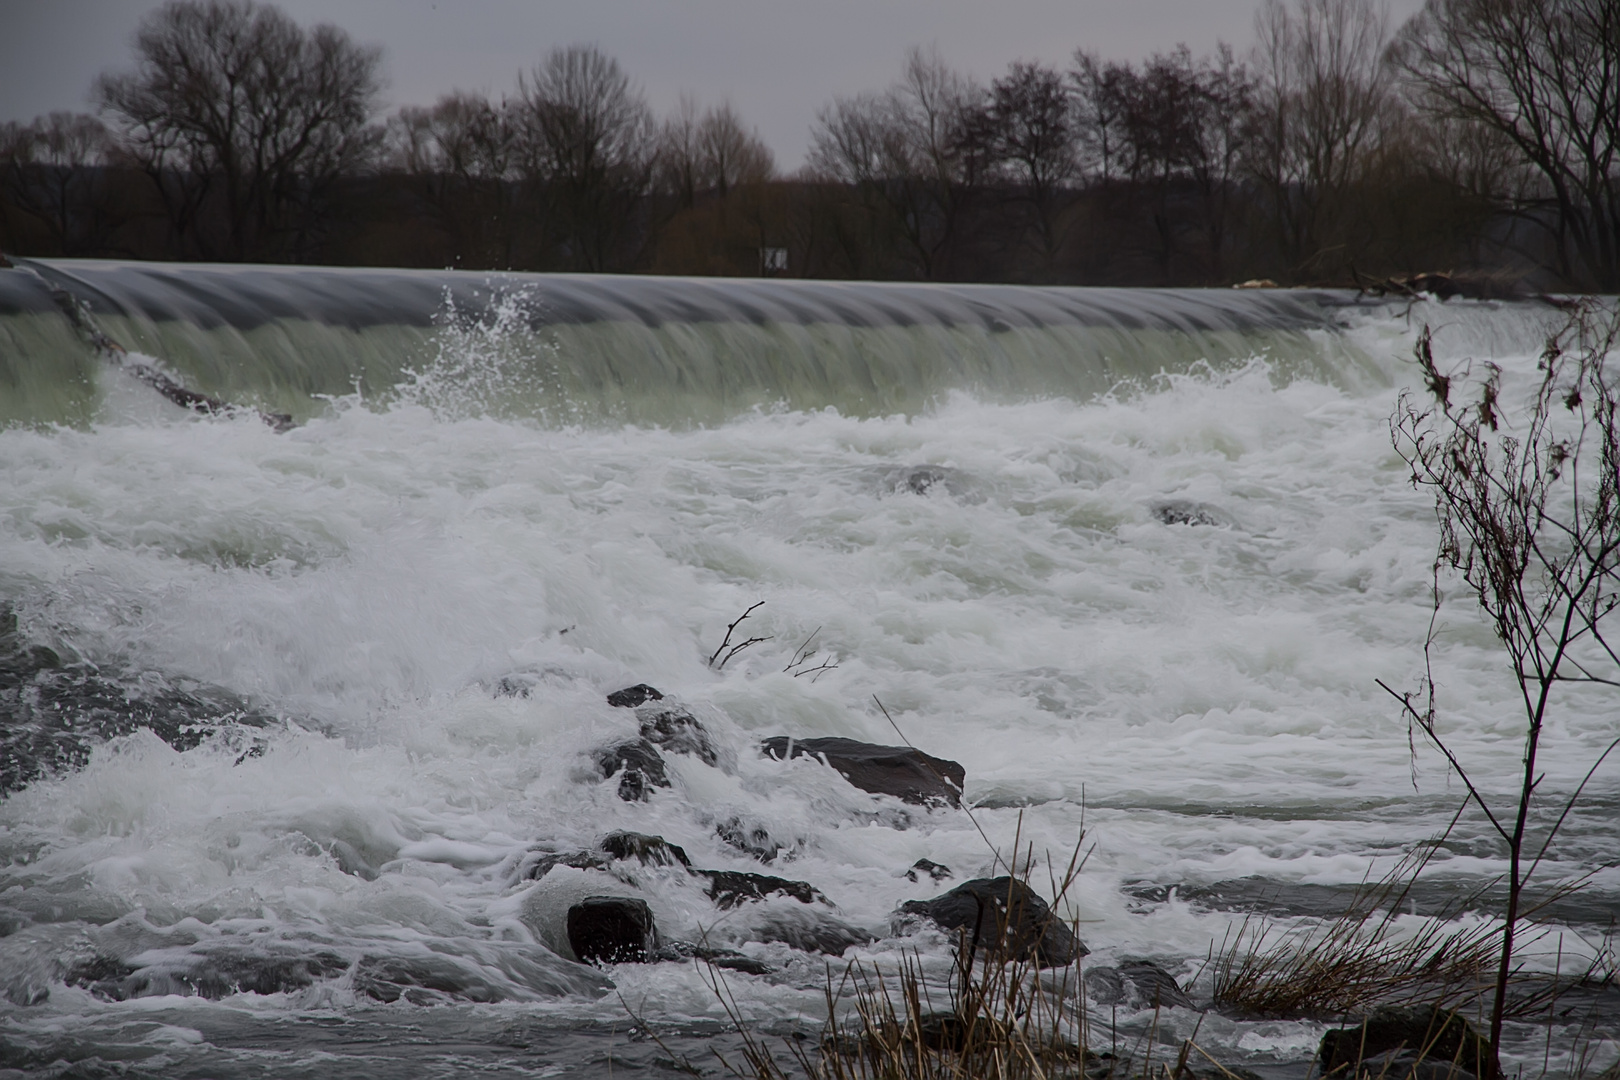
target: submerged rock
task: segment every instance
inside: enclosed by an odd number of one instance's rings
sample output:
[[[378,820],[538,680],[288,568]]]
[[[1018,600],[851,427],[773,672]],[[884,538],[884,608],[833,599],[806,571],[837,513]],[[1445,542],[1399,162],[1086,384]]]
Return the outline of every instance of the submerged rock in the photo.
[[[609,706],[634,708],[650,701],[662,700],[664,695],[654,687],[643,683],[621,689],[608,694],[606,699]]]
[[[654,787],[667,788],[671,786],[662,758],[655,746],[645,739],[636,739],[597,752],[595,762],[605,779],[619,774],[618,796],[625,801],[647,801]]]
[[[952,495],[961,495],[965,488],[959,470],[944,466],[932,465],[905,466],[891,475],[896,493],[908,492],[919,495],[926,495],[936,488]]]
[[[1210,504],[1184,499],[1174,499],[1155,502],[1151,507],[1152,514],[1161,522],[1168,525],[1207,526],[1230,528],[1236,524],[1235,519],[1219,508]]]
[[[175,954],[165,951],[146,964],[138,965],[105,956],[97,956],[72,966],[64,975],[65,984],[82,987],[103,1000],[119,1001],[156,996],[188,996],[216,1000],[240,993],[267,995],[304,989],[318,980],[338,977],[350,969],[351,961],[335,953],[323,950],[294,954],[285,951],[261,952],[232,949],[217,949]]]
[[[735,871],[697,870],[696,874],[709,878],[710,884],[706,894],[722,910],[734,908],[746,902],[759,901],[774,895],[790,897],[806,904],[816,902],[831,905],[825,895],[808,883],[764,875]]]
[[[946,931],[957,931],[965,948],[974,948],[1015,961],[1034,959],[1040,968],[1065,965],[1090,952],[1063,921],[1026,884],[1005,876],[992,879],[974,879],[930,900],[905,902],[900,909],[901,918],[926,918]]]
[[[952,760],[937,758],[910,747],[883,746],[840,737],[811,738],[801,740],[780,736],[767,739],[760,745],[765,755],[781,759],[803,756],[819,757],[857,788],[874,794],[891,795],[911,804],[959,806],[965,780],[965,769]]]
[[[716,967],[748,974],[761,975],[770,974],[773,970],[769,965],[733,950],[716,948],[684,941],[673,941],[660,944],[653,957],[655,961],[664,962],[697,959]]]
[[[194,748],[214,731],[236,725],[260,728],[279,722],[227,690],[186,680],[133,671],[118,672],[60,655],[55,650],[28,642],[20,632],[14,611],[0,604],[0,796],[19,789],[43,775],[84,766],[95,745],[145,728],[179,752]]]
[[[1460,1013],[1432,1006],[1376,1008],[1359,1026],[1325,1031],[1319,1046],[1318,1056],[1322,1077],[1383,1077],[1387,1068],[1400,1067],[1387,1075],[1406,1077],[1419,1062],[1428,1064],[1416,1074],[1422,1080],[1469,1075],[1485,1080],[1501,1076],[1499,1064],[1491,1053],[1489,1044]]]

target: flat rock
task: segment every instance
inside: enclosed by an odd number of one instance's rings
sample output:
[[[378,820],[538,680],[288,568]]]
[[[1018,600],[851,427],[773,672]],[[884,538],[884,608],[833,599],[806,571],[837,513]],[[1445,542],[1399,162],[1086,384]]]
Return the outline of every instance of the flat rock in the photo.
[[[756,975],[770,974],[773,970],[769,965],[733,950],[711,947],[683,941],[672,941],[660,945],[652,959],[663,962],[697,959],[718,968]]]
[[[761,746],[765,755],[781,759],[803,756],[820,757],[854,786],[870,793],[893,796],[911,804],[959,806],[961,792],[965,783],[965,769],[955,761],[937,758],[910,747],[883,746],[840,737],[801,739],[780,736],[764,740]]]
[[[1033,959],[1041,968],[1065,965],[1090,952],[1063,921],[1052,912],[1048,904],[1023,883],[1007,876],[991,879],[974,879],[930,900],[905,902],[900,909],[901,918],[926,918],[947,931],[957,931],[965,948],[975,948],[1017,962]]]

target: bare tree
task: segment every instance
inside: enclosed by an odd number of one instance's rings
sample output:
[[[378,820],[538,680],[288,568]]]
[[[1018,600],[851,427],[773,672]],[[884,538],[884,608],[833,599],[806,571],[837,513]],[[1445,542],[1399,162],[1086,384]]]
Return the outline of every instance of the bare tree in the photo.
[[[701,121],[697,100],[691,94],[683,93],[674,112],[669,115],[660,127],[656,159],[659,189],[674,195],[679,206],[686,209],[693,206],[701,188],[702,156],[699,132]]]
[[[1386,12],[1377,0],[1295,0],[1291,8],[1279,0],[1266,0],[1256,16],[1257,121],[1250,170],[1267,191],[1279,246],[1291,273],[1298,275],[1316,270],[1337,246],[1335,228],[1341,224],[1348,191],[1363,173],[1385,132],[1392,96],[1381,66],[1389,37]]]
[[[989,106],[1000,156],[1009,178],[1017,185],[1029,210],[1035,245],[1048,271],[1053,266],[1063,239],[1062,218],[1067,200],[1063,197],[1078,175],[1077,129],[1068,86],[1062,74],[1039,63],[1015,61],[1005,76],[992,82]]]
[[[1202,202],[1202,219],[1211,280],[1218,282],[1224,278],[1224,261],[1237,194],[1235,187],[1249,151],[1254,125],[1256,83],[1248,67],[1237,61],[1230,46],[1220,42],[1213,59],[1200,64],[1193,107],[1196,119],[1191,129],[1189,168]]]
[[[1418,106],[1443,118],[1494,132],[1512,146],[1515,158],[1540,181],[1511,202],[1515,210],[1551,230],[1557,269],[1567,284],[1610,290],[1620,288],[1620,7],[1612,0],[1429,0],[1422,12],[1401,31],[1396,57],[1415,87]]]
[[[91,245],[90,239],[100,232],[95,221],[98,183],[114,144],[105,125],[92,115],[55,111],[28,124],[9,123],[0,127],[0,183],[9,202],[45,225],[61,254],[78,255]]]
[[[1129,86],[1135,74],[1130,65],[1101,60],[1093,53],[1077,49],[1069,75],[1074,87],[1076,114],[1076,137],[1084,168],[1092,172],[1103,185],[1109,184],[1119,166],[1126,137],[1123,128]]]
[[[770,179],[774,172],[774,155],[756,132],[746,129],[730,103],[726,102],[707,111],[699,128],[698,137],[702,166],[701,175],[706,186],[712,187],[723,199],[731,189],[743,184],[760,183]]]
[[[1582,687],[1610,693],[1620,685],[1620,642],[1612,641],[1610,618],[1620,604],[1620,397],[1606,365],[1620,337],[1620,321],[1613,311],[1585,303],[1575,310],[1568,325],[1548,340],[1526,408],[1516,409],[1504,391],[1501,368],[1487,364],[1482,378],[1437,368],[1426,327],[1415,351],[1432,403],[1418,404],[1405,394],[1390,426],[1396,449],[1410,467],[1413,484],[1434,494],[1441,537],[1434,570],[1434,619],[1425,649],[1428,673],[1418,693],[1396,694],[1409,718],[1444,755],[1506,849],[1509,864],[1500,953],[1490,1021],[1490,1046],[1497,1052],[1520,924],[1533,911],[1526,891],[1591,779],[1620,741],[1600,751],[1578,785],[1554,803],[1540,828],[1532,823],[1532,811],[1544,798],[1539,760],[1549,720]],[[1506,651],[1526,722],[1517,800],[1503,806],[1479,789],[1439,728],[1432,653],[1446,574],[1459,576],[1480,606]]]
[[[115,121],[128,154],[148,173],[163,199],[178,241],[184,248],[206,256],[242,257],[300,252],[319,223],[318,206],[337,178],[366,162],[379,144],[380,132],[369,124],[380,89],[380,49],[355,44],[343,30],[325,23],[305,31],[278,9],[242,0],[173,0],[144,19],[135,39],[137,62],[134,72],[102,75],[95,86],[96,99]],[[201,228],[201,214],[216,198],[224,220],[223,237]]]
[[[812,173],[857,188],[875,217],[895,233],[921,278],[935,278],[943,273],[956,237],[964,192],[978,179],[974,165],[985,161],[972,155],[969,112],[979,104],[984,92],[945,64],[936,49],[911,48],[900,79],[884,92],[837,99],[818,113],[809,159]]]
[[[520,165],[543,204],[564,264],[579,270],[604,271],[618,256],[638,199],[649,189],[656,152],[656,134],[650,108],[616,61],[591,45],[555,49],[521,80],[512,113],[521,148]]]
[[[403,107],[389,124],[394,164],[413,180],[436,216],[452,236],[458,259],[470,255],[476,262],[499,267],[512,266],[514,232],[511,210],[516,161],[516,141],[507,110],[483,96],[454,90],[430,107]]]

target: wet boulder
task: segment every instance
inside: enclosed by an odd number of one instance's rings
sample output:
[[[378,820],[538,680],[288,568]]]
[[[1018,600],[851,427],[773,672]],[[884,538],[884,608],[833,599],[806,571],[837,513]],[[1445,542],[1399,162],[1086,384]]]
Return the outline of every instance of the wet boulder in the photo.
[[[1124,960],[1116,967],[1097,965],[1086,968],[1083,984],[1090,1000],[1098,1005],[1123,1006],[1130,1009],[1195,1008],[1194,1004],[1174,977],[1158,965],[1146,960]]]
[[[667,841],[663,837],[626,831],[617,831],[609,834],[599,843],[600,850],[619,860],[636,860],[643,865],[660,866],[679,866],[690,869],[692,863],[683,848]]]
[[[552,871],[560,867],[567,867],[580,870],[596,870],[608,868],[612,860],[597,851],[551,851],[542,849],[528,851],[518,863],[511,881],[540,880]]]
[[[1230,528],[1236,524],[1235,519],[1220,508],[1207,503],[1184,499],[1169,499],[1153,503],[1150,508],[1154,518],[1167,525],[1204,526]]]
[[[618,796],[625,801],[647,801],[653,787],[666,788],[671,787],[663,760],[656,747],[644,738],[625,742],[598,752],[595,756],[596,765],[605,779],[619,775]]]
[[[900,907],[900,922],[927,919],[948,932],[955,931],[964,946],[1017,962],[1033,959],[1041,968],[1065,965],[1090,952],[1065,923],[1023,882],[1004,876],[995,879],[973,879],[932,900],[908,901]]]
[[[748,932],[754,940],[784,944],[802,952],[814,952],[834,956],[842,956],[848,948],[870,944],[874,939],[869,933],[813,908],[796,908],[781,906],[764,913],[748,925]]]
[[[687,710],[680,706],[649,702],[635,708],[643,739],[669,753],[684,753],[697,757],[707,765],[716,766],[719,762],[719,752],[707,729]]]
[[[919,882],[920,876],[926,876],[932,880],[938,882],[953,875],[952,870],[947,866],[923,858],[918,860],[901,875],[913,882]]]
[[[1318,1057],[1322,1077],[1382,1077],[1387,1069],[1399,1067],[1400,1071],[1387,1073],[1405,1077],[1420,1065],[1415,1074],[1424,1080],[1468,1074],[1481,1080],[1493,1080],[1501,1075],[1499,1063],[1492,1054],[1489,1043],[1461,1014],[1432,1005],[1411,1007],[1388,1006],[1376,1009],[1358,1026],[1325,1031],[1319,1046]]]
[[[816,902],[831,905],[825,895],[808,883],[765,875],[734,871],[700,870],[695,872],[709,879],[708,896],[720,909],[731,909],[748,902],[760,901],[772,896],[786,896],[806,904]]]
[[[663,699],[664,695],[654,687],[644,683],[617,690],[607,695],[607,702],[610,706],[634,708],[650,701],[658,701]]]
[[[304,989],[318,980],[338,977],[349,969],[350,961],[330,951],[293,952],[283,949],[259,951],[220,947],[193,951],[159,950],[143,963],[130,963],[106,956],[96,956],[73,966],[64,975],[64,983],[84,988],[99,999],[117,1001],[156,996],[186,996],[216,1000],[240,993],[267,995]]]
[[[730,846],[767,864],[773,861],[787,845],[775,839],[764,826],[734,817],[717,823],[715,831],[717,836]]]
[[[145,728],[179,752],[191,749],[220,729],[264,728],[278,722],[226,689],[160,673],[99,666],[29,641],[20,628],[14,611],[0,603],[0,796],[19,789],[43,775],[83,767],[95,745]]]
[[[931,756],[914,748],[876,745],[839,737],[800,739],[780,736],[763,740],[762,751],[768,756],[781,759],[803,756],[820,758],[857,788],[875,794],[893,796],[911,804],[959,806],[966,771],[956,762]]]
[[[566,915],[567,940],[575,959],[585,963],[608,964],[646,962],[654,957],[659,946],[658,934],[652,913],[645,901],[627,896],[589,896],[572,905]]]

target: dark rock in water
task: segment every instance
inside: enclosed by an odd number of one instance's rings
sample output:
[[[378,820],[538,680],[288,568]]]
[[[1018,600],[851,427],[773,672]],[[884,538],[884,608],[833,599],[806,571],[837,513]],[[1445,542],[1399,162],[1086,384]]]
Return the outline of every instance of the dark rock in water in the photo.
[[[583,870],[606,869],[612,861],[598,852],[584,851],[558,852],[532,851],[519,864],[514,880],[541,880],[552,870],[560,866]]]
[[[1480,1080],[1476,1074],[1453,1062],[1424,1056],[1414,1051],[1392,1051],[1363,1058],[1355,1069],[1353,1075],[1360,1080]],[[1353,1073],[1348,1066],[1335,1077],[1349,1078]]]
[[[780,943],[804,952],[815,952],[841,957],[848,948],[869,944],[874,940],[871,935],[814,908],[795,909],[777,908],[751,924],[751,936],[758,941]]]
[[[321,951],[299,955],[223,951],[208,953],[190,953],[174,958],[164,958],[140,968],[109,957],[97,957],[68,969],[63,982],[88,989],[98,999],[119,1001],[156,996],[179,995],[217,1000],[238,993],[266,995],[304,989],[317,980],[337,977],[347,971],[351,962],[334,953]]]
[[[733,817],[716,825],[716,835],[728,845],[754,857],[763,863],[770,863],[777,857],[784,845],[774,840],[766,829],[759,825],[746,823]]]
[[[957,477],[957,471],[946,467],[931,465],[922,465],[902,469],[897,477],[896,490],[925,495],[937,487],[951,494],[956,494],[960,486]]]
[[[502,677],[497,681],[493,689],[494,697],[508,697],[529,698],[540,681],[537,675],[530,673],[513,673]]]
[[[607,694],[607,701],[610,706],[635,708],[649,701],[662,700],[663,694],[649,684],[639,684]]]
[[[125,987],[125,981],[136,972],[136,968],[116,958],[98,955],[74,964],[64,973],[63,980],[65,985],[84,988],[102,1000],[125,1000],[130,996]]]
[[[1454,1067],[1482,1080],[1490,1080],[1501,1075],[1499,1064],[1491,1053],[1488,1041],[1460,1014],[1431,1005],[1412,1007],[1382,1007],[1374,1010],[1364,1022],[1356,1027],[1327,1030],[1320,1041],[1318,1056],[1322,1077],[1383,1076],[1382,1068],[1392,1062],[1383,1055],[1408,1056],[1448,1068]]]
[[[952,870],[948,867],[925,858],[918,861],[902,875],[912,882],[920,881],[919,875],[925,875],[936,882],[952,876]]]
[[[733,871],[699,870],[696,873],[711,879],[707,894],[721,909],[730,909],[746,902],[759,901],[771,895],[787,896],[806,904],[818,902],[831,905],[826,896],[808,883],[764,875]]]
[[[766,739],[761,745],[764,754],[777,758],[813,756],[822,758],[854,786],[871,793],[895,796],[906,802],[919,805],[942,804],[960,806],[960,794],[965,783],[965,769],[956,762],[931,756],[913,748],[875,745],[839,737],[830,737],[799,740],[783,736]]]
[[[645,902],[635,898],[618,896],[586,897],[569,908],[566,919],[566,930],[570,947],[581,962],[608,964],[646,961],[655,954],[659,944],[657,931],[651,911]]]
[[[1174,499],[1157,502],[1152,505],[1151,511],[1158,520],[1167,525],[1208,526],[1229,528],[1235,525],[1235,520],[1223,510],[1212,505],[1191,500]]]
[[[668,752],[692,754],[712,767],[718,763],[719,755],[708,732],[698,720],[686,709],[676,706],[649,703],[638,706],[635,711],[639,722],[642,738]]]
[[[19,632],[15,612],[0,605],[0,796],[19,789],[43,775],[83,767],[95,745],[146,728],[178,751],[193,749],[214,731],[233,725],[264,727],[278,720],[253,709],[230,691],[185,680],[156,678],[150,673],[112,672],[82,661],[65,659],[52,649],[28,643]]]
[[[488,988],[469,983],[458,966],[447,958],[366,957],[357,964],[353,981],[354,992],[381,1002],[392,1003],[403,999],[412,1004],[429,1005],[445,1003],[462,998],[487,1003],[501,999]]]
[[[960,1053],[967,1045],[968,1024],[962,1017],[954,1013],[927,1013],[917,1018],[917,1038],[921,1045],[930,1050],[952,1053]]]
[[[1141,1008],[1165,1008],[1176,1007],[1192,1009],[1195,1005],[1172,975],[1153,962],[1144,960],[1125,960],[1120,963],[1118,970],[1131,986],[1131,1001]]]
[[[605,779],[619,774],[618,796],[625,801],[646,801],[650,796],[650,789],[654,787],[667,788],[671,786],[662,758],[656,747],[643,738],[620,744],[597,753],[596,762]]]
[[[959,931],[965,948],[975,948],[1016,961],[1035,959],[1039,967],[1062,966],[1090,952],[1040,897],[1024,883],[1005,876],[997,878],[971,880],[934,899],[907,902],[900,907],[902,915],[929,919],[947,931]]]
[[[770,974],[774,970],[769,965],[732,950],[715,948],[684,941],[671,941],[660,945],[652,956],[652,960],[660,962],[679,961],[698,959],[718,968],[756,975]]]
[[[1193,1003],[1172,975],[1156,964],[1145,960],[1125,960],[1118,967],[1092,966],[1087,968],[1084,975],[1084,983],[1088,995],[1093,1002],[1100,1005],[1121,1005],[1131,1009],[1180,1008],[1195,1008]]]
[[[635,859],[644,865],[691,867],[690,859],[682,848],[667,841],[661,837],[626,831],[619,831],[610,834],[601,841],[600,849],[619,860]]]

